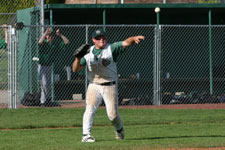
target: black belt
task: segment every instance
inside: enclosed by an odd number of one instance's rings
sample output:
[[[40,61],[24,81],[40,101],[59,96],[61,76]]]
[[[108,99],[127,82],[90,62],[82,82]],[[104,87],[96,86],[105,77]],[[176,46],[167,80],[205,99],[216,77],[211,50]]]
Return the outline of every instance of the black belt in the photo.
[[[111,85],[115,85],[116,83],[117,82],[114,81],[110,82],[101,83],[98,85],[110,86]]]

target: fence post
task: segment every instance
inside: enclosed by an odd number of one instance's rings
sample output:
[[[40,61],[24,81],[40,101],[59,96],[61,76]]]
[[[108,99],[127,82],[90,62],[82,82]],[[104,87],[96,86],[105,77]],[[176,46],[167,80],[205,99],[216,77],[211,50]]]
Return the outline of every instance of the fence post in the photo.
[[[52,96],[51,101],[54,102],[55,100],[55,90],[54,92],[55,88],[55,83],[54,85],[55,81],[55,65],[56,64],[52,63],[52,67],[51,71],[52,69],[51,76],[51,92],[52,90],[51,94],[51,98]],[[50,24],[52,28],[53,22],[53,12],[54,11],[50,10],[50,17],[49,15],[50,19]]]
[[[8,108],[16,109],[17,107],[17,76],[17,56],[17,36],[16,31],[11,25],[9,26],[8,27],[8,61],[8,97]]]
[[[12,79],[11,76],[12,76],[11,71],[12,70],[11,67],[11,61],[12,63],[11,58],[12,53],[11,50],[12,52],[11,43],[11,31],[10,33],[11,29],[11,26],[8,26],[8,46],[7,44],[8,48],[8,108],[12,108],[12,103],[11,105],[12,99],[12,95],[11,97],[12,93],[12,89],[11,91],[12,84],[11,79]]]
[[[209,62],[210,76],[210,93],[212,96],[213,92],[213,69],[212,54],[212,34],[211,19],[211,9],[209,9],[209,15],[208,13],[209,21]]]
[[[86,64],[85,71],[85,97],[84,95],[85,99],[86,102],[86,94],[88,86],[88,83],[87,70],[88,69]],[[88,39],[89,27],[88,25],[85,26],[86,32],[86,40],[85,38],[86,42],[87,43],[88,43]],[[82,95],[82,97],[83,97],[83,96]]]
[[[161,103],[161,72],[160,74],[161,70],[161,26],[157,25],[157,27],[155,29],[155,40],[154,53],[154,57],[153,61],[154,59],[153,66],[154,64],[153,70],[154,68],[153,73],[153,105],[160,105]]]
[[[44,10],[45,12],[44,7],[44,0],[40,0],[40,24],[42,25],[41,30],[41,35],[45,34],[44,33]]]

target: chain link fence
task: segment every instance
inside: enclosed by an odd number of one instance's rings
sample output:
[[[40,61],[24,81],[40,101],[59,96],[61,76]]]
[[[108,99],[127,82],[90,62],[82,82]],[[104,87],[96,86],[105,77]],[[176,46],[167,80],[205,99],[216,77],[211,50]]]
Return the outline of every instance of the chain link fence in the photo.
[[[211,103],[224,103],[224,74],[224,68],[225,64],[224,59],[224,34],[225,26],[189,25],[160,25],[160,34],[159,51],[161,55],[159,55],[161,63],[159,72],[160,76],[160,89],[154,89],[153,84],[155,80],[154,76],[155,54],[155,44],[156,26],[152,25],[109,25],[105,26],[89,25],[63,25],[55,26],[25,26],[22,30],[18,30],[18,34],[15,38],[17,45],[17,53],[13,53],[17,56],[15,59],[17,63],[16,68],[16,94],[18,97],[17,102],[19,107],[30,106],[39,106],[40,102],[40,82],[37,58],[40,58],[41,51],[38,42],[41,36],[39,31],[43,27],[45,30],[50,27],[54,34],[58,30],[69,39],[70,43],[67,45],[59,45],[61,42],[60,36],[55,38],[55,43],[59,48],[51,56],[52,63],[50,72],[51,76],[50,80],[51,88],[51,101],[58,103],[63,107],[77,107],[84,106],[85,98],[85,93],[88,83],[85,69],[78,73],[72,72],[71,67],[74,60],[73,54],[76,48],[85,43],[92,44],[91,37],[92,32],[100,27],[106,30],[108,43],[124,40],[130,36],[139,35],[143,35],[147,38],[138,45],[133,45],[123,54],[119,57],[118,64],[118,75],[119,101],[120,105],[150,105],[154,104],[154,90],[160,90],[161,99],[155,100],[162,104],[188,104]],[[7,50],[1,49],[1,66],[5,73],[1,77],[1,92],[7,90]]]
[[[51,100],[62,105],[84,105],[85,93],[87,85],[86,74],[85,76],[86,71],[84,70],[78,73],[72,72],[71,67],[75,57],[73,55],[76,48],[85,43],[92,43],[91,38],[93,31],[99,28],[105,28],[107,35],[107,40],[111,43],[124,40],[130,36],[139,35],[141,34],[146,36],[146,39],[139,48],[135,45],[129,48],[128,52],[121,56],[118,62],[119,86],[119,90],[120,104],[125,104],[124,99],[132,99],[138,96],[139,97],[143,95],[148,96],[147,102],[142,101],[142,103],[151,104],[150,94],[152,91],[152,87],[142,88],[149,85],[147,84],[152,82],[152,54],[154,31],[154,26],[136,26],[138,25],[130,26],[93,26],[89,25],[85,26],[67,26],[44,26],[45,30],[50,27],[54,33],[58,30],[70,40],[70,44],[62,46],[55,44],[60,47],[54,54],[53,62],[51,69],[51,92]],[[38,63],[34,58],[39,58],[41,53],[38,43],[40,36],[40,26],[29,26],[19,31],[18,48],[19,46],[18,55],[18,75],[19,97],[21,102],[23,103],[24,95],[28,95],[30,94],[40,96],[40,84],[38,72]],[[55,39],[56,43],[60,43],[61,40],[57,35]],[[35,103],[23,104],[26,105],[38,105],[39,103]],[[145,68],[144,68],[143,64],[150,66]],[[140,94],[138,89],[143,89]],[[140,54],[140,50],[141,48],[141,56]],[[135,62],[141,62],[139,63],[133,63]]]
[[[0,67],[1,65],[0,73],[1,71],[0,78],[0,96],[1,94],[0,101],[0,107],[16,108],[18,102],[17,101],[17,86],[16,88],[17,82],[17,51],[18,49],[17,44],[17,40],[18,38],[16,33],[17,31],[10,25],[2,25],[4,26],[0,26],[1,31],[0,44]]]
[[[1,0],[0,11],[0,25],[5,24],[9,25],[13,25],[15,24],[17,20],[16,11],[20,9],[26,9],[24,8],[34,7],[35,5],[35,1],[33,0],[9,0],[11,1],[7,0]],[[38,3],[37,4],[38,6]]]
[[[7,77],[8,73],[8,56],[7,45],[5,40],[6,40],[4,27],[6,26],[0,26],[0,67],[1,65],[0,70],[0,96],[1,94],[0,99],[0,105],[3,105],[5,108],[8,101],[8,75]]]
[[[224,102],[223,98],[224,92],[224,58],[224,26],[163,26],[162,29],[162,90],[163,96],[162,103],[167,104],[188,103],[192,104],[199,103],[217,103]]]
[[[2,25],[3,24],[12,25],[16,23],[17,18],[16,17],[16,13],[0,13],[0,24]]]
[[[7,27],[14,25],[17,21],[17,17],[16,12],[18,9],[23,9],[35,6],[34,1],[30,0],[15,0],[11,1],[5,0],[1,0],[0,11],[0,59],[0,67],[1,65],[0,74],[0,105],[3,107],[8,107],[8,103],[10,102],[8,95],[12,94],[8,89],[12,88],[11,87],[9,83],[8,85],[9,80],[8,78],[10,71],[9,73],[9,68],[10,60],[11,56],[8,50],[9,45],[5,45],[5,36],[4,27],[6,27],[2,25],[7,25]],[[10,32],[11,28],[8,28]],[[9,44],[12,46],[14,45]]]

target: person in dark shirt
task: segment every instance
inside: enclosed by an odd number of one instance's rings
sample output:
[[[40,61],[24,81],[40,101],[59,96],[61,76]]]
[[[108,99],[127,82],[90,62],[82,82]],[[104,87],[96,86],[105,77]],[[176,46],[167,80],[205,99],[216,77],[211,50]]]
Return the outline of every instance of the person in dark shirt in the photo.
[[[6,49],[7,48],[8,40],[8,29],[6,24],[2,24],[4,25],[2,26],[4,30],[5,38],[6,39],[0,39],[0,49]]]
[[[38,67],[38,71],[40,76],[41,92],[41,96],[40,100],[41,102],[41,106],[44,107],[51,105],[50,101],[51,99],[51,77],[52,63],[55,62],[57,52],[65,47],[65,45],[69,44],[69,40],[61,33],[59,29],[54,33],[49,27],[39,40],[39,58],[38,63],[39,63]]]

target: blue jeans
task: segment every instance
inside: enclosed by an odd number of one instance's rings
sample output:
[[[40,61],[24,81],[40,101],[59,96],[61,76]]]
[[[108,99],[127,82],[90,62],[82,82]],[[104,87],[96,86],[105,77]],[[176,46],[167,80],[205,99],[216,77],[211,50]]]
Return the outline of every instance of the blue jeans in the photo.
[[[41,90],[41,99],[40,97],[41,104],[45,103],[46,101],[46,99],[50,99],[51,97],[51,73],[52,67],[50,66],[44,66],[39,64],[38,66],[38,70],[40,82]]]

